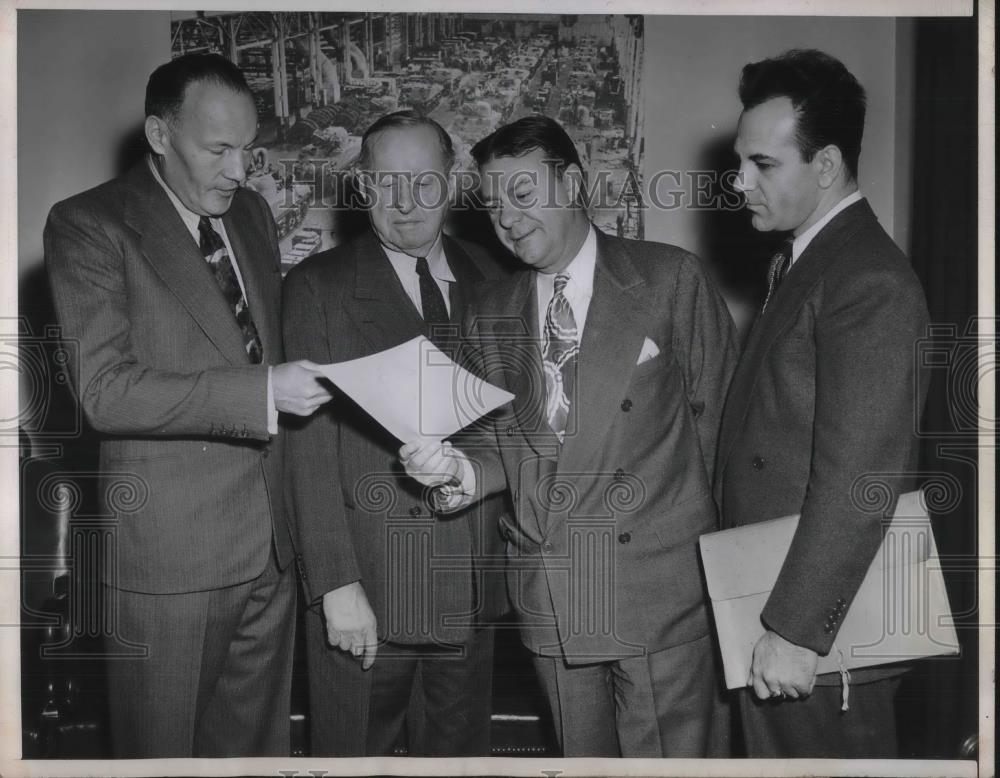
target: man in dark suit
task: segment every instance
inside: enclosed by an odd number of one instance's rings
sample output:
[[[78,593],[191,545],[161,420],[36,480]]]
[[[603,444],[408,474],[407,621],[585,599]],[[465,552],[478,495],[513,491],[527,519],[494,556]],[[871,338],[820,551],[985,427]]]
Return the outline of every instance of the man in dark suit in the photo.
[[[278,238],[268,206],[245,188],[245,151],[256,135],[256,112],[250,91],[235,65],[216,55],[187,55],[158,68],[147,84],[145,133],[152,152],[125,175],[53,206],[45,231],[45,256],[63,336],[79,345],[81,370],[75,387],[89,423],[104,436],[100,451],[105,511],[118,519],[114,560],[106,563],[121,639],[147,646],[145,658],[108,660],[113,745],[117,757],[284,756],[289,752],[290,679],[296,586],[288,564],[293,555],[282,498],[282,438],[277,429],[278,411],[307,415],[331,397],[308,362],[282,364]],[[114,498],[116,478],[139,485],[135,501],[126,507]]]
[[[502,576],[503,548],[495,525],[505,497],[501,495],[458,516],[437,519],[419,486],[404,476],[396,460],[397,440],[344,394],[293,432],[289,441],[290,484],[298,535],[304,558],[303,580],[310,608],[306,613],[312,754],[342,756],[390,755],[407,740],[411,756],[488,756],[494,622],[507,608]],[[285,284],[285,341],[288,354],[328,364],[369,356],[424,334],[448,351],[475,284],[499,270],[481,248],[441,234],[451,198],[452,139],[436,122],[405,111],[382,117],[365,132],[356,172],[372,228],[354,240],[308,259],[290,272]],[[407,716],[412,698],[421,714]]]
[[[761,617],[767,630],[754,649],[750,688],[738,693],[747,749],[752,757],[895,757],[896,752],[893,699],[900,669],[882,668],[850,674],[816,677],[817,656],[852,648],[836,643],[838,627],[879,547],[884,516],[891,515],[899,494],[914,488],[917,457],[914,428],[921,411],[926,384],[915,377],[914,345],[924,334],[929,318],[923,293],[910,264],[882,228],[858,189],[857,174],[865,111],[864,89],[840,62],[818,51],[796,51],[745,66],[739,88],[743,107],[735,148],[740,160],[740,186],[756,229],[787,233],[788,239],[773,261],[763,313],[754,326],[730,388],[720,438],[716,493],[726,528],[801,513],[793,543]],[[883,481],[889,498],[881,505],[865,504],[865,486]]]
[[[699,757],[725,755],[727,727],[719,690],[697,551],[698,536],[717,527],[710,485],[718,425],[735,355],[733,327],[726,307],[694,256],[674,246],[613,238],[598,232],[586,217],[582,166],[573,142],[553,119],[533,115],[497,130],[472,149],[480,170],[482,195],[500,241],[526,265],[520,272],[485,289],[467,325],[486,378],[516,395],[493,419],[492,436],[459,444],[413,441],[399,451],[407,471],[425,484],[442,487],[442,505],[453,508],[510,487],[516,520],[502,522],[509,556],[509,582],[522,623],[521,632],[549,701],[564,756]]]

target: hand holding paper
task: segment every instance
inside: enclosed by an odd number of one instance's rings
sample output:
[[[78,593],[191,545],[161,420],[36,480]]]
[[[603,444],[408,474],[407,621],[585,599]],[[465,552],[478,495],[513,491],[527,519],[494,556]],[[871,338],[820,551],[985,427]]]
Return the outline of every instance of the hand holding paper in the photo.
[[[442,440],[512,399],[513,395],[482,380],[458,365],[422,335],[395,347],[363,358],[319,367],[326,376],[399,440],[405,442],[426,438]]]
[[[449,443],[431,439],[423,439],[406,443],[399,451],[400,460],[409,476],[424,485],[432,487],[458,483],[460,479],[461,468],[455,455],[455,450]]]

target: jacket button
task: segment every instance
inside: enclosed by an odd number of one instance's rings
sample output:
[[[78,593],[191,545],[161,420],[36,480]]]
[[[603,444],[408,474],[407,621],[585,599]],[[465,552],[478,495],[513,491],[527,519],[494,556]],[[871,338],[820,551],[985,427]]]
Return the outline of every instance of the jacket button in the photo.
[[[508,425],[505,429],[505,434],[508,436],[513,436],[514,434],[514,426],[512,425]]]
[[[633,401],[629,398],[625,398],[621,403],[621,409],[625,412],[629,412],[633,406]]]
[[[618,542],[621,544],[628,544],[631,540],[631,534],[628,532],[623,532],[618,535]]]
[[[545,542],[541,547],[542,552],[545,554],[551,554],[554,550],[554,546],[549,542]]]
[[[759,470],[763,469],[765,465],[765,461],[763,457],[757,456],[752,461],[752,465],[754,469]]]
[[[624,470],[620,468],[617,468],[613,475],[614,480],[621,481],[625,479],[626,474]]]
[[[409,509],[409,515],[414,517],[421,516],[421,510],[419,506],[414,506]]]
[[[842,608],[846,606],[846,600],[843,598],[838,598],[837,603],[838,606]]]
[[[829,624],[827,624],[824,628],[824,633],[829,634],[833,633],[833,626]]]

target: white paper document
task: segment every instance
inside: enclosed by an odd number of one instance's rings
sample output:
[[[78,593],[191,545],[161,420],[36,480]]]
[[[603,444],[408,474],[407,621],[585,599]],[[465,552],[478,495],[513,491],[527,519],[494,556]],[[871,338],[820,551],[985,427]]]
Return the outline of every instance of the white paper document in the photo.
[[[321,370],[328,378],[400,441],[408,442],[421,437],[445,438],[513,399],[514,395],[482,380],[458,365],[424,336],[419,336],[398,346],[363,358],[322,366]]]

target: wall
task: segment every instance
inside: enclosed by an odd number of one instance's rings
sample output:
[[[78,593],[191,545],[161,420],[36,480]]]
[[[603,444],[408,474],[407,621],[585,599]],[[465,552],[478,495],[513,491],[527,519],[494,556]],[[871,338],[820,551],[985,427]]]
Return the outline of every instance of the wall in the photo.
[[[717,166],[736,167],[731,147],[741,106],[736,92],[742,65],[796,47],[821,49],[842,60],[868,91],[868,113],[859,173],[860,185],[884,227],[905,248],[909,233],[909,189],[912,80],[912,23],[884,18],[698,17],[688,16],[647,16],[644,75],[646,96],[644,176],[647,181],[658,170],[689,171]],[[645,233],[647,239],[672,242],[713,259],[716,239],[704,213],[687,208],[668,210],[651,208],[646,214]]]
[[[42,232],[47,212],[53,203],[116,176],[129,150],[123,146],[130,133],[141,128],[145,84],[152,69],[170,58],[170,12],[34,10],[19,10],[17,17],[18,236],[19,276],[22,281],[42,265]],[[22,306],[31,302],[22,298]]]

